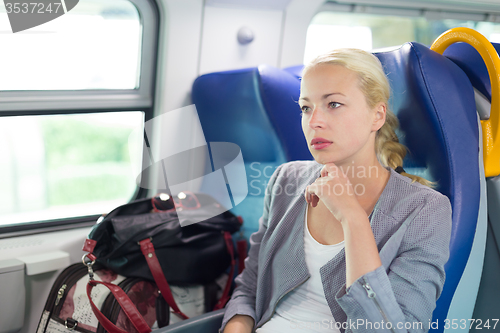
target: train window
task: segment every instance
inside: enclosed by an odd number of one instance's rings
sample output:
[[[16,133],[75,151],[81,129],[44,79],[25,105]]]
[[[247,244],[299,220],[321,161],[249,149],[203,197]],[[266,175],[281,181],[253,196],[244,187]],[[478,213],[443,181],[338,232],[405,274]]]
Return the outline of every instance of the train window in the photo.
[[[313,19],[308,29],[304,59],[305,64],[318,55],[336,48],[349,47],[360,48],[366,50],[396,46],[409,41],[416,41],[429,46],[439,35],[449,29],[460,26],[475,29],[487,37],[493,42],[500,41],[500,24],[493,22],[487,22],[488,19],[494,20],[488,14],[449,12],[402,8],[392,8],[358,5],[350,5],[331,3],[327,3]]]
[[[82,0],[69,12],[45,24],[12,34],[5,7],[0,4],[0,38],[3,50],[0,55],[0,176],[0,233],[26,233],[41,228],[66,228],[76,222],[95,223],[95,216],[108,212],[118,205],[128,202],[142,193],[136,184],[143,159],[142,139],[130,134],[143,130],[145,121],[153,117],[153,110],[156,57],[158,47],[159,11],[155,2],[148,0]]]
[[[4,52],[0,64],[0,90],[72,90],[95,89],[134,89],[138,86],[141,37],[141,24],[137,8],[127,0],[88,0],[82,1],[65,15],[36,27],[15,33],[1,33],[0,39],[3,50],[16,50],[16,52]],[[0,15],[0,31],[10,31],[10,26],[7,15]],[[5,6],[0,6],[0,13],[6,11]]]
[[[131,199],[137,187],[136,179],[142,158],[142,151],[133,147],[141,147],[142,142],[128,141],[141,139],[130,135],[134,130],[143,128],[144,112],[115,112],[64,115],[9,117],[0,117],[0,181],[1,185],[0,190],[0,225],[65,218],[71,216],[82,216],[106,213],[118,205],[125,203]]]

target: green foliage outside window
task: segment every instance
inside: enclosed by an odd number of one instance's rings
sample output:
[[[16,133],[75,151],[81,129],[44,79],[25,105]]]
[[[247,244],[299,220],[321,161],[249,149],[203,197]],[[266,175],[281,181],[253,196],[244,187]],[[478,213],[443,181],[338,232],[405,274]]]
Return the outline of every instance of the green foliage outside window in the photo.
[[[78,119],[70,119],[66,118],[54,119],[48,118],[41,122],[45,146],[45,161],[47,176],[47,194],[49,206],[73,204],[120,198],[126,195],[130,196],[135,188],[135,184],[131,176],[128,146],[128,137],[131,133],[131,129],[118,126],[100,125]]]

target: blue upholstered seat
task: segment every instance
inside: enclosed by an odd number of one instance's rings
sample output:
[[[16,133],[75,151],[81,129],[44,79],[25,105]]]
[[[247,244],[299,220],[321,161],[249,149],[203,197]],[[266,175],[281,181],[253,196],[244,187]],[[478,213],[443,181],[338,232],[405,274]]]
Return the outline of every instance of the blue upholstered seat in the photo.
[[[489,100],[491,100],[491,85],[487,69],[479,53],[474,48],[474,47],[466,43],[456,43],[451,45],[445,50],[443,54],[459,66],[468,76],[474,88],[475,88]],[[492,43],[497,52],[500,51],[500,44],[496,43]]]
[[[258,230],[258,222],[263,210],[263,199],[266,185],[275,168],[286,161],[304,159],[312,159],[302,133],[300,121],[300,109],[297,103],[299,97],[300,81],[296,76],[271,66],[262,65],[257,68],[253,68],[202,75],[193,83],[192,101],[196,106],[207,142],[231,142],[240,146],[245,164],[247,175],[249,193],[246,199],[231,211],[244,218],[243,233],[247,239],[252,233]]]
[[[411,153],[404,161],[407,172],[420,174],[437,183],[437,189],[449,197],[453,208],[453,231],[450,245],[451,255],[446,267],[447,279],[442,295],[438,301],[433,321],[440,320],[438,332],[443,332],[444,325],[455,291],[468,261],[474,239],[479,208],[480,188],[480,174],[478,156],[479,140],[473,89],[465,73],[453,62],[418,43],[408,43],[395,50],[375,53],[381,61],[388,76],[393,93],[390,106],[400,119],[401,127],[398,134]],[[196,80],[193,87],[193,101],[196,105],[207,141],[227,141],[236,143],[241,147],[247,170],[250,192],[257,174],[251,167],[252,163],[259,163],[259,170],[291,160],[311,158],[301,132],[299,110],[296,102],[299,95],[301,67],[297,66],[283,70],[264,65],[256,68],[203,75]],[[257,226],[257,218],[262,212],[262,197],[250,196],[236,209],[253,231]],[[190,325],[190,332],[206,332],[203,328],[203,317],[183,324],[183,329]],[[212,326],[222,319],[222,313],[205,315]],[[159,332],[183,332],[174,326]],[[478,283],[480,271],[471,277]],[[463,311],[473,314],[471,306]],[[269,177],[272,172],[268,171],[264,178]]]
[[[394,51],[375,53],[382,63],[390,81],[393,95],[390,105],[400,120],[400,137],[411,153],[404,163],[409,172],[420,173],[429,179],[437,182],[437,190],[448,196],[453,208],[453,221],[452,238],[450,244],[450,258],[445,267],[447,279],[442,294],[438,301],[433,320],[440,320],[437,331],[442,332],[444,327],[443,319],[447,318],[455,291],[463,275],[473,244],[479,212],[480,186],[481,181],[478,157],[479,148],[479,135],[473,90],[468,78],[462,70],[450,60],[417,43],[409,43]],[[463,309],[452,310],[465,316],[454,319],[472,318],[473,300],[467,304],[456,304]],[[475,272],[472,277],[467,274],[467,281],[460,282],[477,289],[480,272]]]

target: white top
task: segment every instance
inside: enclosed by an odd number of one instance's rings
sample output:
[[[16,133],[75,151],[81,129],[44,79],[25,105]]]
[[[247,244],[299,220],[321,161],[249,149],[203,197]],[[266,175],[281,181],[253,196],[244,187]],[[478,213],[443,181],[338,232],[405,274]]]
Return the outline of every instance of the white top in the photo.
[[[307,224],[307,210],[306,208],[304,240],[305,260],[311,277],[301,285],[284,296],[277,306],[273,317],[255,332],[258,333],[297,333],[322,332],[334,333],[340,331],[335,325],[335,320],[326,301],[320,274],[320,268],[337,255],[344,247],[344,241],[333,245],[325,245],[318,242],[313,238],[309,231]]]

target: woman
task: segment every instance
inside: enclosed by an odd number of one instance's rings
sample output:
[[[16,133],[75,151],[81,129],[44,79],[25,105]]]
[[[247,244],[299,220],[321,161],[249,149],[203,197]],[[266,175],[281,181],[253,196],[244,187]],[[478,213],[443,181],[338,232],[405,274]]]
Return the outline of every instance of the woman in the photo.
[[[429,188],[430,183],[422,178],[406,174],[401,166],[406,150],[399,142],[394,131],[398,120],[388,109],[390,87],[378,59],[370,53],[353,49],[343,49],[318,57],[304,69],[299,103],[302,110],[302,129],[315,161],[290,162],[279,167],[270,180],[265,198],[264,212],[259,231],[250,237],[251,247],[244,272],[236,279],[237,287],[226,309],[222,327],[224,333],[251,332],[256,328],[258,333],[279,332],[371,332],[376,331],[399,332],[420,332],[428,330],[431,317],[445,280],[444,265],[448,258],[451,227],[451,208],[448,198]]]

